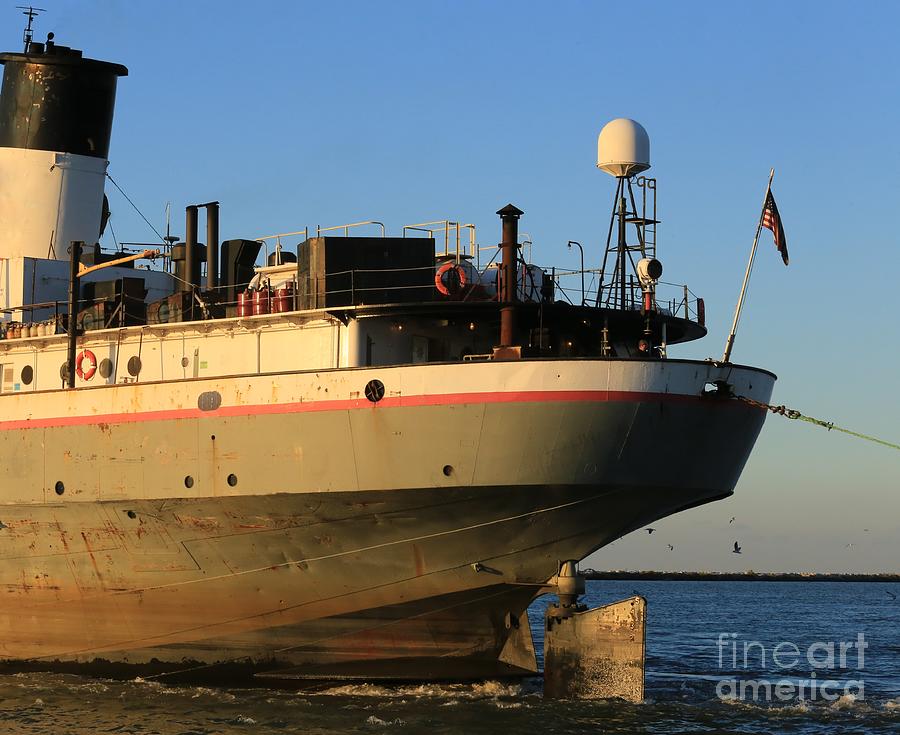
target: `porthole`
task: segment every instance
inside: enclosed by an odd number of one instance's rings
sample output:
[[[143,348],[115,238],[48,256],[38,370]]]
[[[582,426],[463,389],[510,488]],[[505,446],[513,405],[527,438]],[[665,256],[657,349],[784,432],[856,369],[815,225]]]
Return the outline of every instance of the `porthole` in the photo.
[[[32,366],[26,365],[21,372],[21,382],[25,385],[29,385],[32,383],[34,376],[34,371]]]
[[[58,480],[55,484],[55,493],[60,496],[64,494],[65,490],[64,482]]]
[[[370,402],[377,403],[384,397],[385,391],[385,386],[379,379],[373,379],[366,384],[364,393],[366,397]]]
[[[105,358],[100,361],[98,368],[99,373],[101,377],[105,378],[109,378],[112,374],[113,370],[113,363],[109,358]]]
[[[442,470],[444,475],[448,477],[449,477],[453,474],[454,470],[454,468],[450,465],[445,465]]]
[[[232,473],[233,474],[229,474],[227,478],[227,482],[229,486],[233,487],[237,485],[238,479],[236,475]]]
[[[136,356],[132,356],[128,361],[127,365],[127,369],[130,375],[136,377],[140,372],[142,368],[142,363],[140,357]]]
[[[68,379],[68,362],[63,362],[60,367],[59,374],[61,379],[64,381]]]
[[[194,478],[189,475],[184,478],[184,483],[185,487],[189,489],[193,487],[194,483]]]
[[[222,400],[221,395],[218,391],[208,391],[201,393],[198,397],[198,408],[203,411],[210,411],[217,410],[221,405]]]

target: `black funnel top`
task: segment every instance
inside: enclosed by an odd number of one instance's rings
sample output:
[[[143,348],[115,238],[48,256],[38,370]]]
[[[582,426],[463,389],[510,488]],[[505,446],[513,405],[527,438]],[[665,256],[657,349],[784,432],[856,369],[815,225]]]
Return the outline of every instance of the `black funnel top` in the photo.
[[[43,150],[107,158],[112,126],[117,78],[128,74],[127,68],[118,64],[83,58],[81,51],[58,45],[49,40],[45,43],[31,43],[27,53],[0,53],[0,64],[4,65],[2,89],[0,93],[0,147]]]

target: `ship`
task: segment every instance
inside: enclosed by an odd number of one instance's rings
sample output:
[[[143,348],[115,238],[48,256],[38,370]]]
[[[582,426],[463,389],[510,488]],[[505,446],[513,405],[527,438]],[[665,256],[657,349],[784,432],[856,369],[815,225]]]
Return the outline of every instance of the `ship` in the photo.
[[[24,51],[0,54],[0,335],[0,661],[5,670],[44,669],[133,676],[249,677],[265,682],[325,679],[474,679],[533,675],[538,669],[526,610],[537,597],[550,592],[561,568],[660,518],[731,496],[763,424],[766,412],[734,396],[766,404],[777,378],[765,368],[670,357],[668,348],[706,335],[704,303],[683,285],[666,294],[656,250],[656,180],[648,177],[650,137],[634,120],[614,119],[599,132],[597,165],[617,182],[605,252],[598,267],[569,271],[534,265],[517,229],[524,212],[510,203],[499,210],[501,244],[481,247],[474,226],[459,218],[407,225],[394,237],[377,221],[219,240],[219,201],[185,205],[185,235],[111,253],[98,245],[110,212],[105,193],[116,86],[128,69],[27,33]]]

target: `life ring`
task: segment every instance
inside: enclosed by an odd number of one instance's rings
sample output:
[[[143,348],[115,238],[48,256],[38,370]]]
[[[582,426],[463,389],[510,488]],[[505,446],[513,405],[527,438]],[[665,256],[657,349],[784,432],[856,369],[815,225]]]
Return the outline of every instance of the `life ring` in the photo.
[[[78,355],[76,359],[76,373],[79,378],[86,381],[90,380],[94,375],[97,369],[97,359],[93,352],[84,348]],[[87,369],[83,369],[83,365],[86,360],[88,364]]]
[[[467,279],[465,271],[460,265],[452,262],[447,262],[437,270],[435,277],[435,286],[440,293],[446,296],[455,295],[465,287],[467,283]],[[451,271],[455,271],[456,275],[455,279],[451,279],[449,284],[444,282],[444,276]]]

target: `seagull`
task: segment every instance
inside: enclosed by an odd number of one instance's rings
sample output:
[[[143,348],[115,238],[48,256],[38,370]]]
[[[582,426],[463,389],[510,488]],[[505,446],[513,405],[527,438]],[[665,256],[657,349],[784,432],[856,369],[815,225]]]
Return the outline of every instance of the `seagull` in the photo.
[[[887,590],[885,590],[886,594],[891,597],[891,599],[897,600],[896,599],[896,595],[893,593]]]
[[[648,533],[648,534],[652,534],[656,529],[651,527],[649,527],[645,529]]]
[[[852,541],[851,543],[846,544],[845,548],[851,548],[853,545]]]
[[[668,544],[668,548],[670,551],[674,550],[674,546],[672,544]]]
[[[741,554],[741,548],[736,540],[734,543],[734,547],[732,551],[732,553],[739,554]]]
[[[730,521],[729,519],[729,524],[733,523],[736,519],[735,517],[731,517]]]

